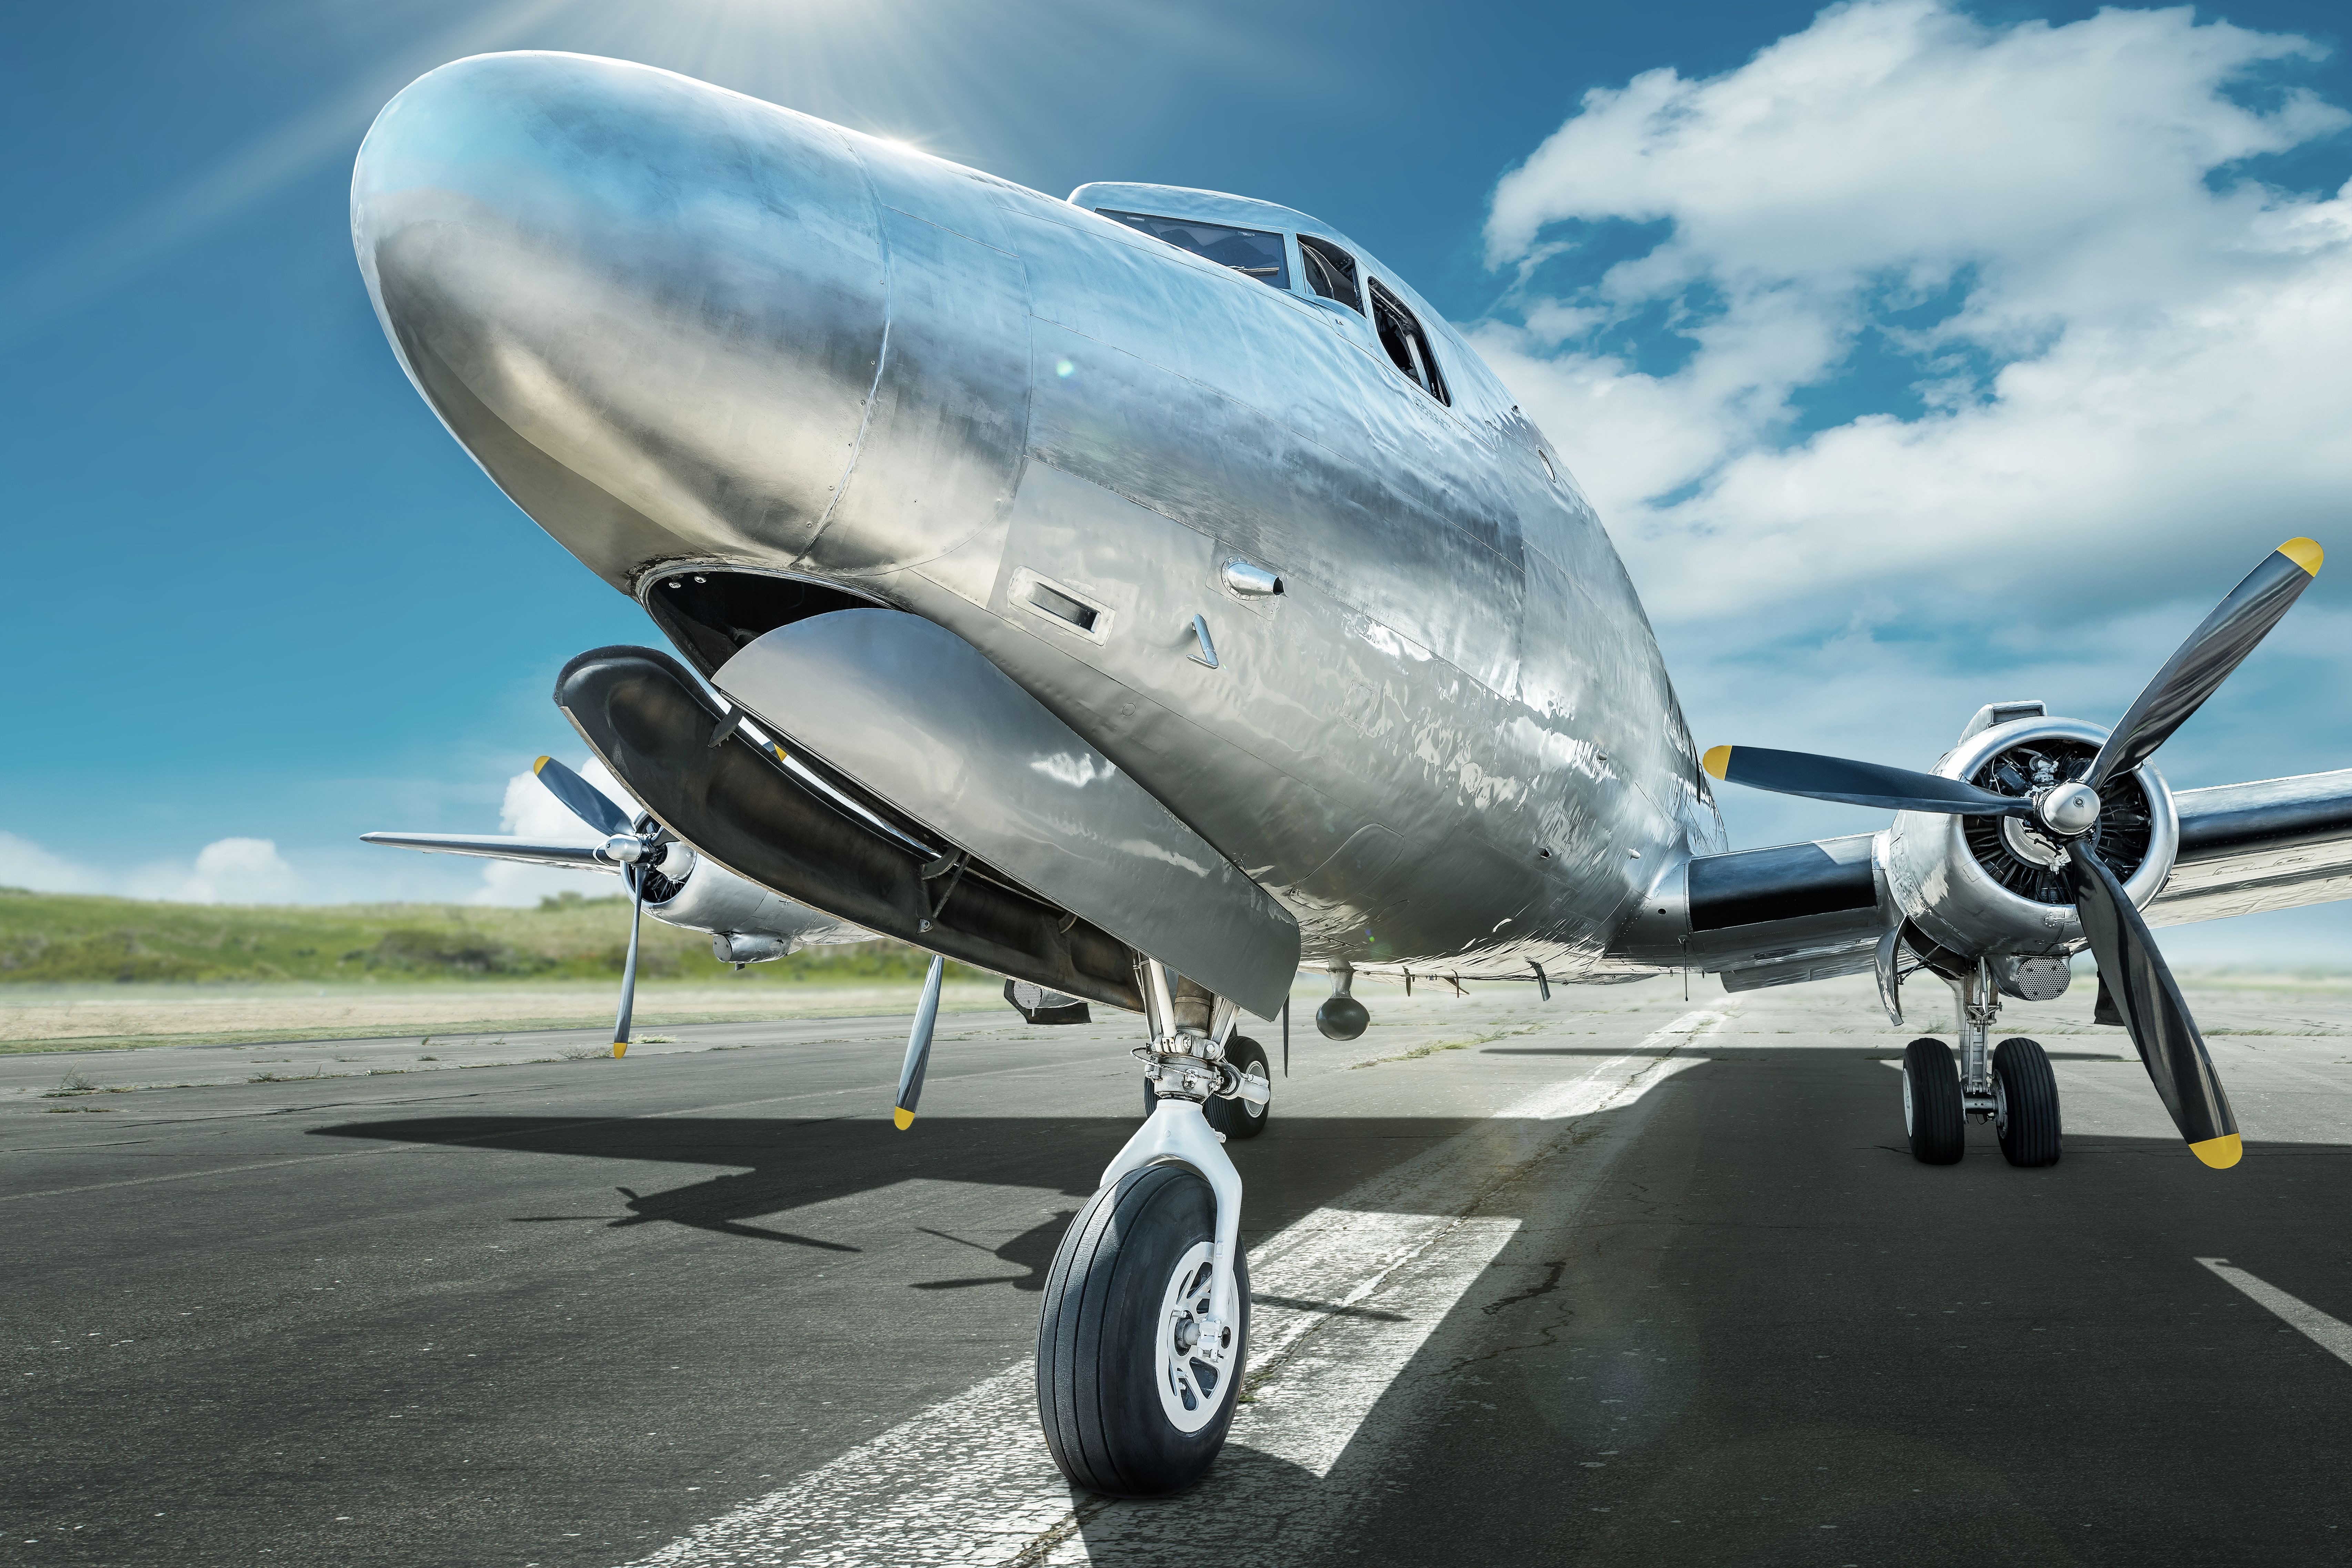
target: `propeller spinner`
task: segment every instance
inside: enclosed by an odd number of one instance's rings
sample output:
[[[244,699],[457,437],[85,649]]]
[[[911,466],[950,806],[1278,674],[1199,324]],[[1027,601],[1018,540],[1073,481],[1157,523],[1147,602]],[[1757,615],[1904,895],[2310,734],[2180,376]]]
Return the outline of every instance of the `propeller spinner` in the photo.
[[[2094,845],[2103,783],[2139,767],[2200,706],[2280,620],[2315,577],[2325,557],[2315,541],[2297,537],[2278,547],[2221,602],[2143,689],[2088,766],[2074,779],[2053,781],[2021,797],[2003,795],[1938,775],[1804,753],[1722,745],[1706,752],[1703,766],[1717,779],[1780,793],[1898,810],[2022,819],[2054,841],[2083,929],[2103,979],[2168,1112],[2193,1153],[2210,1167],[2228,1168],[2242,1157],[2241,1137],[2205,1044],[2143,918]]]

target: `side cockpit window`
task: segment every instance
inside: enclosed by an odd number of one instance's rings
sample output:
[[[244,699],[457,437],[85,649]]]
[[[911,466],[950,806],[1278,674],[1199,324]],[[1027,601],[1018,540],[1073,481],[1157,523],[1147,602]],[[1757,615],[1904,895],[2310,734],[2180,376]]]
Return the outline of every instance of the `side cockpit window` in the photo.
[[[1326,241],[1302,234],[1298,236],[1303,273],[1314,293],[1361,312],[1363,308],[1358,283],[1356,264],[1352,256]]]
[[[1286,291],[1290,287],[1282,234],[1098,208],[1098,214]]]
[[[1370,279],[1371,314],[1383,347],[1400,371],[1439,402],[1450,405],[1450,396],[1425,333],[1411,311],[1376,279]]]

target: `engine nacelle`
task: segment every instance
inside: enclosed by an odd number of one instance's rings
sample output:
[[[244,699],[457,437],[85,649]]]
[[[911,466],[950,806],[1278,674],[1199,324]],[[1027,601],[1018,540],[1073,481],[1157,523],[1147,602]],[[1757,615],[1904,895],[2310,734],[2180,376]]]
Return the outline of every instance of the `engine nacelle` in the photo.
[[[712,935],[714,955],[720,962],[745,963],[777,959],[804,945],[868,939],[870,933],[769,891],[697,854],[682,841],[665,844],[646,885],[646,912],[667,924]]]
[[[1879,857],[1893,900],[1924,936],[1962,956],[2058,956],[2082,950],[2085,939],[2053,844],[2030,823],[2015,819],[1900,812],[1880,841]],[[1990,726],[1968,735],[1931,771],[2001,793],[2022,796],[2094,757],[2110,731],[2081,721],[2036,716]],[[2105,785],[2093,841],[2136,905],[2144,909],[2166,883],[2179,844],[2179,822],[2170,790],[2153,766],[2144,765]]]

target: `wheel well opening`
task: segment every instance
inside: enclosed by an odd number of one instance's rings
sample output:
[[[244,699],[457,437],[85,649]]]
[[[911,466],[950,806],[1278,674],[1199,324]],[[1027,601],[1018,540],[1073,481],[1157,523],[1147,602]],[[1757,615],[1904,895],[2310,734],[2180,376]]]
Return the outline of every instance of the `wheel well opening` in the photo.
[[[765,632],[806,618],[845,609],[893,608],[874,598],[811,580],[758,572],[707,568],[684,568],[653,572],[642,596],[646,609],[670,641],[707,679],[741,649]]]

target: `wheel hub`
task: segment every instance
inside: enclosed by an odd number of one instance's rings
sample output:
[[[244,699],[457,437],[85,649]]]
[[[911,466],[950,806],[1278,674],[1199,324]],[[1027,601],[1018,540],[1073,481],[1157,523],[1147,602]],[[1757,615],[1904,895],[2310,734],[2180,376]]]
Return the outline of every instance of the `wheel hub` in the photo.
[[[1203,1352],[1204,1322],[1210,1312],[1211,1244],[1202,1242],[1189,1249],[1172,1272],[1163,1301],[1162,1318],[1168,1330],[1155,1338],[1155,1380],[1164,1415],[1180,1431],[1198,1431],[1214,1418],[1230,1396],[1228,1368],[1212,1364]]]

